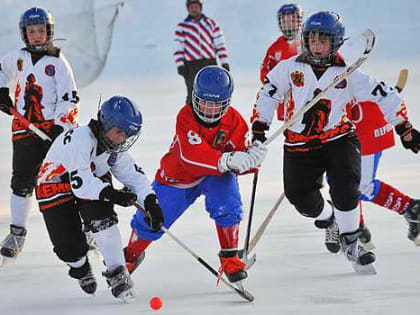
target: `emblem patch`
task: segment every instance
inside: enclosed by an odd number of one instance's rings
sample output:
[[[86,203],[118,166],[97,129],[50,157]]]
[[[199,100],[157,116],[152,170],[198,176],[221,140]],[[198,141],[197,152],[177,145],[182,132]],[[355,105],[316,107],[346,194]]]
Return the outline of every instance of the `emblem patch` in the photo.
[[[291,74],[291,78],[292,82],[295,86],[300,87],[304,86],[304,74],[301,72],[297,71],[292,73]]]
[[[56,71],[55,70],[55,66],[51,64],[50,64],[46,66],[45,67],[45,74],[49,76],[54,76]]]

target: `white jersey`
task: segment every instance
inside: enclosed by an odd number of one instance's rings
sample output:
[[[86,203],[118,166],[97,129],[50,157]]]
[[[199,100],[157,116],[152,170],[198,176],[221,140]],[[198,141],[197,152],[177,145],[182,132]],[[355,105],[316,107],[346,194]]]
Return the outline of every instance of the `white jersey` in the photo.
[[[103,152],[98,155],[98,142],[91,128],[95,121],[91,121],[89,125],[75,128],[61,134],[54,142],[48,152],[38,173],[36,192],[41,211],[73,201],[76,197],[81,199],[98,200],[100,192],[109,184],[106,179],[108,171],[112,173],[115,178],[136,194],[140,205],[144,206],[144,200],[147,195],[154,193],[146,176],[128,153],[111,153]]]
[[[55,56],[49,55],[43,55],[34,65],[32,60],[31,53],[23,49],[21,50],[13,51],[0,59],[0,87],[8,87],[13,95],[11,96],[19,113],[37,126],[45,130],[46,125],[45,121],[62,126],[66,130],[77,125],[79,99],[76,86],[71,68],[68,62],[61,52]],[[12,131],[17,134],[24,131],[24,127],[19,130],[15,125]]]
[[[314,106],[285,131],[285,145],[290,149],[304,151],[316,148],[329,141],[339,138],[346,134],[351,133],[354,127],[346,115],[346,107],[357,101],[373,101],[379,105],[387,121],[392,124],[396,125],[407,119],[405,106],[400,96],[395,90],[360,71],[356,70],[345,80],[339,83],[332,89]],[[311,66],[303,61],[303,55],[279,62],[267,75],[268,81],[261,90],[256,104],[257,114],[257,119],[270,125],[275,111],[278,105],[278,100],[289,91],[292,99],[287,105],[285,112],[285,119],[289,120],[300,108],[304,106],[331,83],[334,79],[345,71],[346,67],[344,62],[341,58],[337,58],[337,62],[332,66],[328,67],[318,80]]]

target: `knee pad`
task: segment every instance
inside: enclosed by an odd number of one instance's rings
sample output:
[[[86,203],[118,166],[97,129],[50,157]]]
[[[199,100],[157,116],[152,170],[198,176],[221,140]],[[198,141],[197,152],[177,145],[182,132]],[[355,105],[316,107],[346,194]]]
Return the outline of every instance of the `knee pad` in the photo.
[[[34,187],[29,187],[31,188],[25,187],[27,188],[21,187],[16,187],[16,188],[12,186],[12,190],[13,194],[14,194],[20,197],[28,198],[32,196],[33,194]]]
[[[60,260],[61,260],[67,263],[75,263],[80,260],[87,255],[88,249],[89,249],[87,244],[86,242],[82,244],[75,244],[59,246],[54,247],[54,251]]]
[[[12,175],[11,184],[11,188],[14,194],[21,197],[28,197],[32,196],[35,185],[35,177],[31,174],[27,174],[27,176],[22,176]]]
[[[93,220],[89,222],[85,222],[89,230],[95,233],[105,230],[113,226],[114,225],[118,224],[118,219],[117,215],[114,215],[109,217],[101,219]]]

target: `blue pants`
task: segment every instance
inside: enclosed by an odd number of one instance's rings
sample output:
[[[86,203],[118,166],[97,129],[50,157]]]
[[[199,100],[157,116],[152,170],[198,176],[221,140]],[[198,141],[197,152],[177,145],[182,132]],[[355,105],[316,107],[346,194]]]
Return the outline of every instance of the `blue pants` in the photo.
[[[199,196],[204,195],[206,209],[212,219],[216,221],[216,224],[223,227],[228,226],[233,226],[239,223],[242,218],[242,204],[236,175],[230,172],[227,172],[221,176],[206,176],[201,183],[191,188],[177,188],[172,186],[164,185],[155,181],[153,183],[153,188],[156,194],[163,212],[164,222],[164,227],[169,228]],[[140,238],[152,241],[158,239],[162,236],[163,232],[159,231],[155,233],[151,232],[150,227],[145,223],[143,212],[137,211],[131,222],[131,227]]]

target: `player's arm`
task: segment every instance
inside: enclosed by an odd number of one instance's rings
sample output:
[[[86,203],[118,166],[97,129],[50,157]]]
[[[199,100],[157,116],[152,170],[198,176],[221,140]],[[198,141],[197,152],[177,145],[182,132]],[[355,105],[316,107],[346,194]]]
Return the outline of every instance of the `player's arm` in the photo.
[[[213,24],[213,43],[216,50],[216,53],[219,60],[221,64],[226,70],[230,71],[228,56],[224,34],[221,28],[217,24],[214,20],[210,19],[209,20],[211,21],[209,22]]]
[[[411,150],[416,153],[420,150],[420,133],[415,129],[409,121],[406,106],[401,96],[397,91],[397,90],[387,85],[383,82],[379,82],[374,78],[365,74],[360,71],[356,71],[349,77],[349,81],[352,94],[359,100],[368,100],[377,103],[383,113],[386,120],[395,127],[396,132],[401,138],[404,147]]]
[[[184,51],[184,41],[185,35],[180,24],[178,24],[174,35],[174,51],[173,55],[175,60],[175,63],[177,68],[178,74],[185,77],[186,73],[186,70],[184,62],[185,58],[184,57],[185,52]]]
[[[266,140],[265,133],[269,128],[280,100],[289,91],[290,87],[288,72],[289,61],[282,61],[277,64],[266,76],[264,85],[259,92],[255,106],[252,121],[252,130],[253,138],[262,142]]]
[[[60,61],[57,66],[55,77],[56,78],[57,100],[55,115],[55,125],[60,126],[63,130],[67,130],[78,125],[79,105],[79,97],[72,70],[70,65],[67,61],[64,56],[60,56]]]
[[[17,58],[15,53],[11,53],[0,59],[0,110],[9,115],[11,115],[10,111],[10,107],[14,106],[12,98],[10,96],[10,90],[17,80],[17,67],[16,62]]]

